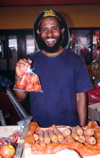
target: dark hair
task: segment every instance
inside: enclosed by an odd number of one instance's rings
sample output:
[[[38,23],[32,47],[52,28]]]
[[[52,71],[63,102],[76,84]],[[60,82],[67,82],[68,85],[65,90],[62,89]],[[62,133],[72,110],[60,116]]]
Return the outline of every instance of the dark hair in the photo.
[[[47,9],[49,10],[46,10],[42,12],[38,15],[36,19],[33,27],[33,31],[36,43],[39,49],[42,50],[43,49],[43,45],[41,43],[41,39],[39,35],[37,33],[37,28],[38,30],[41,23],[42,18],[44,18],[44,16],[45,12],[51,10],[49,11],[53,11],[55,16],[49,15],[45,16],[48,17],[53,17],[57,18],[58,21],[60,25],[61,30],[63,28],[65,28],[63,40],[61,44],[62,47],[64,48],[68,46],[69,44],[69,29],[66,22],[64,18],[61,14],[61,13],[58,12],[58,11]]]

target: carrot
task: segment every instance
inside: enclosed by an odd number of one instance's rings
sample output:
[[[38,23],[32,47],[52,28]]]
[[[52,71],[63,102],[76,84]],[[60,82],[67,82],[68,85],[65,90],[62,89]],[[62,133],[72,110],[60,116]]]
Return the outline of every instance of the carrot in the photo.
[[[66,136],[70,135],[71,133],[71,129],[69,128],[65,128],[64,132],[63,130],[63,135]]]
[[[71,135],[70,135],[66,137],[66,142],[69,143],[74,143],[75,141]]]
[[[92,128],[88,128],[84,130],[84,135],[90,136],[94,135],[94,129]]]
[[[40,146],[44,148],[46,148],[46,143],[44,141],[40,141]]]
[[[43,130],[39,130],[37,133],[39,136],[39,140],[42,141],[43,141],[44,137],[43,138],[44,131]]]
[[[35,134],[33,135],[35,140],[36,142],[39,138],[39,135],[35,133]]]
[[[95,131],[94,136],[96,139],[100,139],[100,131]]]
[[[59,143],[60,141],[61,143],[64,139],[64,138],[63,134],[59,131],[55,125],[52,125],[54,133],[57,135]]]
[[[50,143],[50,139],[49,134],[47,130],[45,130],[44,133],[44,141],[46,144]]]
[[[82,126],[81,128],[78,124],[75,128],[76,131],[78,135],[82,135],[83,133],[83,131]]]
[[[96,143],[96,139],[92,136],[85,136],[86,140],[86,142],[87,142],[92,145],[95,145]]]
[[[50,141],[51,140],[53,142],[57,142],[58,140],[57,135],[54,134],[53,130],[49,130]]]
[[[79,136],[79,140],[77,140],[81,143],[84,143],[85,141],[85,136],[81,135]]]
[[[72,129],[72,133],[71,134],[74,139],[74,140],[78,141],[79,139],[79,135],[77,134],[75,129]]]

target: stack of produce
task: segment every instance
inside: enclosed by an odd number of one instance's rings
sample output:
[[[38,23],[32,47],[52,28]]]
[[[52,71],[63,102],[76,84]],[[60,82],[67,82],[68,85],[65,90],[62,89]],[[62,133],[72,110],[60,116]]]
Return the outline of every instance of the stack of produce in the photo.
[[[41,146],[45,148],[46,146],[46,144],[53,143],[63,143],[74,142],[76,141],[81,143],[94,145],[96,144],[96,140],[94,136],[93,137],[94,133],[94,129],[92,128],[83,129],[82,127],[78,126],[72,128],[67,127],[62,131],[64,132],[60,132],[60,130],[54,125],[52,125],[52,129],[44,129],[46,130],[40,129],[37,133],[33,134],[34,138],[34,139],[36,142],[37,143]]]
[[[4,137],[0,138],[0,158],[13,158],[14,157],[16,148],[18,144],[18,140],[20,139],[21,134],[21,130],[19,127],[17,130],[12,133],[7,137]]]
[[[54,154],[66,148],[67,149],[72,149],[76,151],[82,156],[89,156],[93,155],[100,154],[100,128],[96,122],[94,121],[90,121],[88,125],[84,127],[76,126],[77,127],[64,126],[60,125],[62,126],[51,125],[53,126],[46,128],[42,128],[36,123],[38,122],[31,122],[29,130],[27,133],[24,144],[24,147],[31,147],[32,151],[32,154]]]

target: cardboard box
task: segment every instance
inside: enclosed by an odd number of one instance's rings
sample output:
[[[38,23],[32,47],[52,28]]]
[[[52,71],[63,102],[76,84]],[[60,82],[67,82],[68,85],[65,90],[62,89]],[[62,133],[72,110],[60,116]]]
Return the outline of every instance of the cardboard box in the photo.
[[[100,123],[100,103],[95,103],[97,104],[89,105],[88,108],[88,118],[89,120],[98,121],[96,122]]]
[[[14,126],[0,126],[0,138],[5,137],[7,138],[8,136],[18,129],[18,126],[16,125]]]

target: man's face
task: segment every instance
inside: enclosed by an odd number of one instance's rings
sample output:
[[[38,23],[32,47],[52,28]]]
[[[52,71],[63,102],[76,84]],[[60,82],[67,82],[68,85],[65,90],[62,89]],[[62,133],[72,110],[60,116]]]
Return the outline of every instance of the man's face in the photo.
[[[59,23],[56,18],[52,17],[48,17],[44,18],[41,22],[40,30],[39,34],[41,38],[43,43],[44,49],[46,52],[50,52],[51,53],[57,51],[61,42],[62,38],[62,34],[61,32]]]

